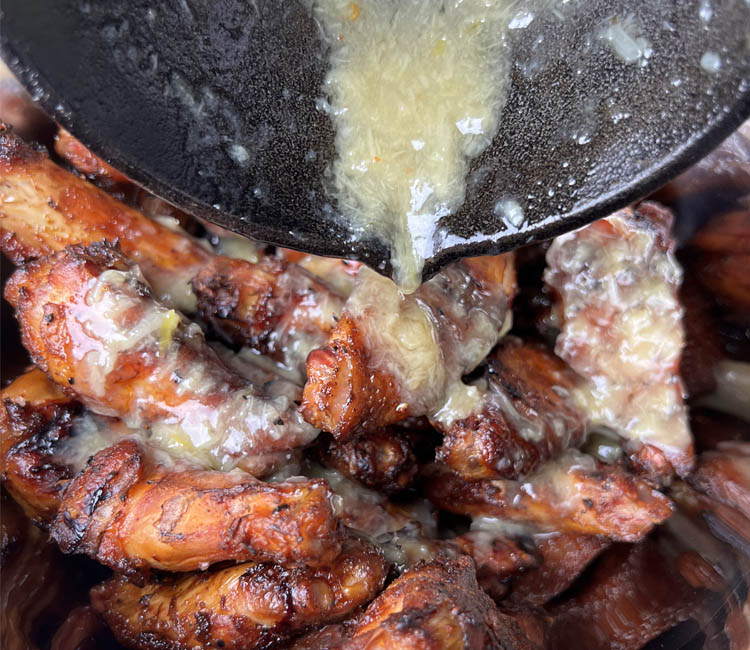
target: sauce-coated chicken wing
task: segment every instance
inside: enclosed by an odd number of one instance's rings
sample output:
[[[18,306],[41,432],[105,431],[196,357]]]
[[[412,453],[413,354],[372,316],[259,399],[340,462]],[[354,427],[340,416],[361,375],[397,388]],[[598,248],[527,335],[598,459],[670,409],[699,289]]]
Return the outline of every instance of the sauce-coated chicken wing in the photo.
[[[606,465],[574,450],[569,450],[558,459],[547,464],[523,481],[495,480],[467,481],[452,473],[440,472],[433,476],[428,487],[429,498],[438,506],[452,512],[465,515],[498,517],[514,521],[533,524],[543,529],[591,535],[604,535],[616,540],[635,542],[639,540],[657,524],[665,520],[672,512],[671,501],[646,481],[625,472],[621,467]]]
[[[257,476],[268,472],[288,458],[288,451],[313,440],[318,433],[300,418],[294,403],[284,396],[269,397],[227,368],[206,343],[198,325],[188,323],[179,313],[154,300],[136,268],[113,247],[98,243],[88,248],[73,246],[54,256],[30,263],[15,273],[6,286],[6,297],[16,308],[25,346],[37,363],[58,383],[70,387],[93,412],[121,417],[129,426],[150,428],[154,437],[182,442],[183,446],[208,458],[215,468],[228,469],[237,466]]]

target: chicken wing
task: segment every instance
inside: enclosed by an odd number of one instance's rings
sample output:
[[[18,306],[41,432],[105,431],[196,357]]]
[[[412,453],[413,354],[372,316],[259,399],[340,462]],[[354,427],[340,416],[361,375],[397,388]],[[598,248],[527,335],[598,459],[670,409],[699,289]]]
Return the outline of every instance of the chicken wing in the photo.
[[[581,380],[557,357],[541,345],[523,342],[517,338],[506,337],[490,357],[484,379],[475,385],[482,397],[476,412],[447,426],[438,419],[433,422],[444,434],[443,446],[437,450],[437,459],[467,479],[494,478],[514,479],[527,475],[544,462],[557,456],[568,447],[580,445],[586,430],[584,412],[572,399],[572,393]]]
[[[606,465],[574,450],[568,450],[559,459],[548,463],[524,481],[494,480],[467,481],[452,473],[440,472],[433,476],[427,488],[429,498],[438,506],[451,512],[473,516],[497,517],[535,525],[542,529],[590,535],[604,535],[612,539],[633,542],[642,539],[654,525],[663,521],[673,512],[670,500],[644,480],[626,473],[621,467]]]
[[[609,426],[625,439],[635,464],[656,478],[667,478],[675,471],[682,476],[692,468],[693,452],[679,371],[680,356],[684,343],[681,306],[676,298],[682,272],[673,257],[674,242],[670,236],[671,213],[655,204],[641,203],[636,210],[626,209],[577,231],[563,235],[554,240],[547,253],[546,282],[558,293],[562,308],[562,329],[556,344],[556,353],[587,381],[587,389],[575,393],[594,425]]]
[[[498,610],[492,601],[477,585],[472,559],[464,556],[452,561],[444,560],[421,564],[405,573],[388,587],[367,609],[355,623],[348,639],[335,648],[346,650],[423,650],[501,650],[531,650],[537,647],[526,635],[514,617]]]
[[[120,572],[135,573],[150,567],[173,571],[203,569],[219,561],[273,561],[286,564],[322,565],[336,557],[340,549],[330,490],[325,482],[302,479],[266,484],[243,473],[171,469],[151,462],[143,447],[134,440],[125,440],[97,453],[66,488],[57,514],[50,528],[51,534],[65,553],[84,553]]]
[[[303,632],[308,628],[340,620],[371,600],[383,586],[387,567],[382,555],[369,543],[348,539],[340,556],[327,567],[290,569],[271,564],[244,564],[194,575],[172,576],[139,587],[123,577],[116,577],[91,590],[92,605],[103,617],[119,641],[128,647],[140,650],[181,650],[189,648],[223,648],[227,650],[247,650],[266,648]]]
[[[460,394],[465,388],[460,378],[475,368],[495,344],[503,332],[515,286],[512,255],[465,259],[446,268],[410,295],[403,296],[393,282],[365,268],[360,270],[357,283],[325,348],[315,350],[308,356],[307,369],[308,380],[304,390],[302,410],[307,421],[341,439],[346,439],[357,429],[372,430],[413,416],[432,415],[444,405],[454,390]]]
[[[54,456],[55,445],[69,436],[73,417],[80,409],[80,404],[68,396],[38,369],[33,369],[20,377],[0,392],[0,471],[5,487],[29,517],[39,522],[47,521],[58,511],[61,482],[73,476],[66,465],[57,462]]]
[[[251,346],[278,359],[291,369],[304,371],[306,356],[311,349],[323,345],[334,323],[333,316],[341,310],[343,302],[328,286],[297,266],[278,259],[264,258],[259,264],[213,255],[194,239],[148,218],[84,180],[58,167],[42,153],[31,148],[0,124],[0,249],[17,264],[61,250],[71,244],[89,245],[103,240],[118,242],[123,252],[139,265],[157,297],[168,305],[190,314],[200,309],[200,315],[223,335],[238,344]]]
[[[650,539],[638,545],[618,545],[609,550],[599,561],[593,573],[581,592],[552,609],[554,620],[550,634],[552,647],[562,650],[608,648],[615,650],[637,650],[666,630],[680,622],[690,619],[702,597],[700,593],[683,580],[660,551],[656,542]]]
[[[73,246],[49,258],[36,261],[17,271],[6,286],[6,297],[16,309],[25,345],[37,363],[59,384],[68,386],[93,412],[121,417],[129,426],[150,428],[154,438],[203,456],[219,470],[238,466],[255,475],[263,475],[288,458],[288,451],[311,441],[318,433],[298,415],[295,405],[284,396],[268,397],[225,366],[206,343],[198,326],[189,323],[177,312],[153,300],[136,267],[109,245],[95,244],[88,248]]]

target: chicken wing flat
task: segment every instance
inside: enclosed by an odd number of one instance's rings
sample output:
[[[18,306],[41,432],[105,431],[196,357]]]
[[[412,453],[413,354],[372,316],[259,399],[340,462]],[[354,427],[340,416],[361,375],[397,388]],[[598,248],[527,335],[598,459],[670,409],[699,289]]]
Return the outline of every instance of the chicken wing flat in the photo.
[[[524,342],[514,337],[506,337],[488,359],[488,367],[483,380],[476,385],[481,397],[479,411],[446,426],[436,419],[435,425],[444,432],[443,446],[437,450],[437,459],[467,479],[494,478],[514,479],[527,475],[544,462],[557,456],[569,447],[579,445],[586,431],[584,412],[573,400],[572,393],[581,381],[562,361],[542,345]]]
[[[683,580],[652,539],[635,546],[619,545],[606,552],[599,561],[591,577],[582,591],[553,609],[554,620],[550,634],[551,647],[561,650],[587,648],[610,648],[614,650],[637,650],[669,628],[692,617],[702,594]]]
[[[25,345],[35,360],[57,383],[70,387],[89,408],[100,414],[121,417],[129,426],[150,428],[153,436],[205,457],[216,469],[231,469],[234,465],[260,476],[288,458],[288,451],[312,440],[318,433],[300,418],[295,405],[283,396],[267,397],[225,366],[206,343],[198,326],[189,323],[177,312],[153,300],[136,267],[109,245],[95,244],[90,247],[73,246],[49,258],[36,261],[18,270],[6,285],[6,298],[16,307]]]
[[[97,453],[66,488],[49,532],[65,553],[84,553],[120,572],[134,573],[150,567],[173,571],[191,571],[222,561],[273,561],[281,563],[321,565],[333,560],[340,551],[336,521],[331,502],[332,495],[325,482],[302,479],[267,484],[240,472],[173,470],[151,462],[140,444],[132,440],[125,440]]]
[[[585,568],[605,549],[610,545],[611,541],[604,537],[573,534],[535,535],[536,552],[541,556],[537,567],[532,567],[512,579],[512,591],[509,597],[512,602],[529,603],[540,606],[545,604],[568,588]]]
[[[387,494],[400,491],[407,487],[418,471],[417,461],[407,432],[393,427],[369,432],[363,432],[344,442],[338,442],[328,434],[321,434],[315,444],[315,454],[322,464],[337,470],[349,478],[370,488]]]
[[[33,369],[20,377],[0,392],[0,471],[5,487],[28,516],[39,522],[47,521],[56,513],[59,506],[60,482],[70,478],[72,474],[67,467],[56,462],[54,455],[55,445],[69,436],[73,417],[81,408],[79,403],[69,397],[40,370]]]
[[[422,564],[406,572],[385,590],[354,623],[348,639],[333,647],[343,650],[390,650],[394,649],[425,650],[531,650],[538,647],[527,638],[518,622],[511,616],[500,612],[489,597],[477,586],[472,559],[464,556],[451,561],[445,560]]]
[[[240,345],[248,345],[273,356],[290,368],[304,372],[306,356],[311,349],[323,345],[334,323],[333,316],[341,310],[343,301],[321,281],[297,266],[278,259],[265,258],[258,264],[212,254],[194,239],[148,218],[90,183],[58,167],[43,154],[25,144],[0,124],[0,248],[15,264],[54,253],[72,244],[88,245],[105,240],[119,243],[121,250],[139,265],[156,296],[168,305],[190,314],[200,308],[201,316],[227,338]]]
[[[125,646],[142,650],[186,650],[196,648],[223,648],[227,650],[250,650],[269,647],[313,627],[340,620],[374,598],[384,583],[387,566],[381,554],[370,543],[348,539],[340,556],[327,567],[286,568],[271,564],[244,564],[198,574],[168,577],[139,586],[129,582],[123,577],[114,577],[91,591],[92,605],[103,617],[119,641]]]
[[[574,450],[568,450],[555,461],[551,461],[524,481],[494,480],[468,481],[452,473],[441,472],[432,477],[427,489],[430,500],[440,507],[451,512],[473,516],[496,517],[535,525],[542,529],[589,535],[604,535],[614,540],[635,542],[641,539],[657,524],[665,520],[673,512],[670,500],[644,480],[629,474],[617,465],[606,465]]]
[[[673,257],[674,241],[670,238],[671,213],[655,204],[643,203],[636,210],[626,209],[574,232],[563,235],[554,240],[547,253],[546,281],[558,294],[562,309],[562,328],[556,344],[556,353],[587,381],[587,390],[575,392],[593,424],[610,427],[626,440],[635,464],[654,477],[686,474],[692,468],[693,452],[679,371],[680,356],[684,343],[681,306],[676,298],[682,271]]]
[[[461,393],[466,389],[459,379],[477,366],[499,339],[509,314],[510,303],[515,290],[515,278],[512,255],[466,259],[449,266],[410,295],[402,295],[393,282],[365,268],[360,270],[357,283],[325,348],[315,350],[308,356],[307,369],[308,380],[304,392],[302,408],[307,422],[344,440],[357,429],[374,429],[414,416],[433,415],[449,400],[452,390]]]

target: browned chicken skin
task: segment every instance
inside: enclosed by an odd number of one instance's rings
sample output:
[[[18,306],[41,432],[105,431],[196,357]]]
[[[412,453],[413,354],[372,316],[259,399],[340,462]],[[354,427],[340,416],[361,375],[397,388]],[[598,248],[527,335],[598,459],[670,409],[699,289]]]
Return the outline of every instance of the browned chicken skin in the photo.
[[[39,369],[34,369],[21,376],[0,392],[0,471],[6,488],[22,507],[28,516],[40,522],[47,521],[57,512],[62,481],[71,478],[70,469],[56,462],[54,455],[55,446],[62,440],[68,437],[73,416],[80,410],[80,404],[68,396]]]
[[[228,473],[180,467],[168,468],[153,460],[153,452],[134,439],[125,439],[96,453],[76,477],[68,457],[75,454],[75,448],[65,445],[79,405],[61,393],[39,370],[31,371],[2,391],[3,410],[0,414],[2,462],[5,485],[17,501],[41,524],[51,523],[50,534],[65,553],[84,553],[119,571],[131,573],[157,568],[175,571],[195,570],[221,561],[273,561],[289,565],[301,564],[320,565],[333,560],[340,550],[337,520],[333,513],[331,492],[323,480],[296,479],[284,482],[265,483],[239,472]]]
[[[698,279],[712,295],[731,311],[732,316],[744,324],[750,324],[750,277],[746,271],[750,266],[750,209],[742,209],[729,212],[711,219],[695,236],[691,241],[690,248],[694,256],[691,262]]]
[[[536,551],[540,555],[539,565],[513,578],[510,599],[515,602],[530,603],[534,605],[543,605],[569,587],[579,575],[583,569],[593,561],[595,557],[612,543],[605,537],[561,533],[560,534],[539,536],[535,537]]]
[[[629,474],[620,467],[602,464],[578,452],[569,451],[558,460],[549,463],[523,481],[491,480],[467,481],[452,473],[437,473],[431,480],[428,489],[429,498],[438,506],[452,512],[465,515],[498,517],[536,525],[542,529],[590,535],[604,535],[612,539],[633,542],[640,540],[655,525],[665,520],[672,512],[671,501],[647,482]]]
[[[104,618],[120,642],[128,647],[143,650],[186,650],[196,648],[223,648],[227,650],[246,650],[252,648],[264,648],[299,634],[312,627],[340,620],[371,600],[382,587],[386,574],[386,564],[381,554],[368,543],[353,539],[346,542],[342,554],[327,567],[290,569],[271,564],[244,564],[194,575],[172,576],[138,587],[122,577],[115,577],[92,590],[92,605]]]
[[[481,393],[481,406],[477,412],[446,427],[436,422],[436,427],[445,433],[442,447],[438,449],[436,458],[467,479],[493,478],[519,478],[531,472],[542,463],[557,456],[568,447],[580,444],[585,432],[585,417],[581,408],[571,400],[570,394],[580,381],[565,363],[540,344],[527,343],[511,337],[503,340],[489,358]]]
[[[392,428],[388,428],[369,432],[363,432],[344,442],[338,442],[328,434],[321,434],[316,442],[315,455],[324,465],[336,469],[346,476],[370,488],[386,493],[397,492],[407,487],[418,471],[417,461],[407,432]]]
[[[325,565],[338,555],[340,548],[329,488],[323,481],[302,479],[268,484],[239,472],[229,473],[195,470],[172,470],[150,462],[142,446],[133,440],[125,440],[97,453],[64,491],[58,513],[51,526],[51,534],[65,553],[85,553],[120,572],[132,573],[152,567],[172,571],[187,571],[204,568],[219,561],[271,561],[287,564]]]
[[[152,427],[157,435],[185,435],[195,448],[196,441],[215,468],[229,469],[235,465],[260,476],[286,460],[289,450],[311,441],[318,433],[299,418],[295,405],[283,396],[272,398],[263,395],[240,376],[229,370],[207,345],[199,328],[152,299],[136,268],[115,249],[102,243],[88,248],[73,246],[50,258],[36,261],[17,271],[6,286],[6,297],[14,306],[21,325],[24,343],[36,362],[58,383],[70,387],[93,412],[121,417],[131,426]]]
[[[372,430],[413,416],[432,415],[441,408],[449,397],[448,392],[467,373],[474,369],[494,345],[505,322],[516,286],[512,255],[501,256],[466,259],[449,266],[408,296],[401,295],[392,283],[369,271],[361,271],[355,288],[325,348],[314,350],[309,356],[307,366],[308,379],[303,396],[302,411],[307,421],[341,439],[346,439],[357,429]]]
[[[292,369],[303,369],[308,350],[324,343],[343,301],[323,283],[302,269],[278,259],[269,258],[256,265],[242,260],[213,255],[191,238],[149,219],[88,182],[58,167],[42,153],[30,147],[0,124],[0,196],[14,200],[3,200],[0,209],[0,249],[17,264],[61,250],[71,244],[91,244],[105,240],[118,243],[125,254],[138,264],[158,297],[182,311],[192,312],[199,308],[203,318],[234,343],[251,346],[276,358]]]
[[[480,589],[476,581],[472,561],[465,556],[452,561],[437,561],[420,565],[406,572],[386,589],[353,624],[347,639],[332,647],[345,650],[532,650],[537,646],[527,638],[518,622],[510,615],[500,612],[489,597]]]

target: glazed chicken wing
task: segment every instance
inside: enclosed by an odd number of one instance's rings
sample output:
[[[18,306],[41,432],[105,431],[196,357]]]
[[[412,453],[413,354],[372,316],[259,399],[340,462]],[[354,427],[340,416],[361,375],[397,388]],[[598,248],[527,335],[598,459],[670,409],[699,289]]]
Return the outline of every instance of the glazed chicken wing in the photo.
[[[486,516],[533,524],[543,529],[590,535],[604,535],[612,539],[633,542],[640,540],[657,524],[665,520],[672,512],[671,501],[660,492],[652,488],[648,482],[627,473],[619,466],[606,465],[574,450],[569,450],[557,460],[548,463],[524,481],[494,480],[467,481],[452,473],[440,472],[433,476],[428,487],[429,498],[438,506],[451,512],[473,516]]]
[[[515,290],[515,278],[512,255],[466,259],[448,266],[412,294],[403,296],[393,282],[365,268],[360,271],[357,283],[325,348],[314,350],[307,359],[308,380],[305,387],[302,408],[307,421],[341,439],[346,439],[357,429],[372,430],[413,416],[434,415],[456,393],[461,394],[465,389],[460,378],[475,368],[499,339],[509,314],[510,303]]]
[[[17,264],[61,250],[71,244],[89,245],[101,241],[118,242],[123,252],[138,264],[157,297],[168,305],[190,314],[196,311],[219,332],[234,343],[251,346],[276,358],[289,368],[303,373],[307,352],[324,343],[343,302],[326,284],[297,266],[275,258],[264,258],[259,264],[213,255],[195,240],[146,217],[88,182],[58,167],[43,154],[25,144],[4,126],[0,124],[0,249]]]
[[[367,432],[363,432],[344,442],[338,442],[328,434],[321,434],[316,442],[315,453],[323,464],[339,471],[346,476],[370,488],[386,493],[397,492],[407,487],[418,471],[417,462],[408,433],[394,428],[388,428]]]
[[[262,475],[287,459],[289,450],[313,440],[318,433],[301,419],[294,403],[284,396],[268,397],[227,368],[207,345],[197,325],[187,323],[179,313],[153,300],[137,269],[110,245],[96,244],[88,248],[73,246],[50,258],[33,262],[16,272],[6,286],[6,296],[17,311],[25,345],[35,360],[55,381],[72,389],[88,407],[99,414],[121,416],[129,426],[150,428],[154,438],[177,444],[207,459],[215,468],[228,469],[238,466],[256,475]]]
[[[514,479],[527,475],[542,463],[557,456],[567,448],[581,443],[586,430],[584,413],[572,397],[572,392],[580,383],[579,378],[557,357],[541,345],[523,342],[516,338],[506,337],[488,359],[488,367],[483,380],[474,385],[481,396],[475,413],[447,424],[435,419],[434,424],[444,433],[443,445],[438,450],[436,458],[467,479],[502,478]]]
[[[681,307],[676,297],[682,272],[673,257],[674,241],[670,238],[671,213],[655,204],[641,203],[635,211],[628,208],[579,230],[557,237],[548,250],[545,280],[558,294],[561,307],[562,325],[555,352],[588,382],[585,390],[575,392],[593,424],[609,427],[625,439],[635,464],[654,477],[669,477],[674,471],[683,476],[692,468],[693,452],[679,371],[680,357],[684,342]]]
[[[386,565],[381,554],[370,544],[357,540],[348,540],[340,556],[327,567],[290,569],[271,564],[244,564],[194,575],[172,576],[139,587],[122,577],[116,577],[91,590],[92,605],[103,617],[119,641],[128,647],[140,650],[181,650],[196,648],[223,648],[227,650],[249,650],[271,647],[312,627],[340,620],[371,600],[382,587],[386,574]]]

